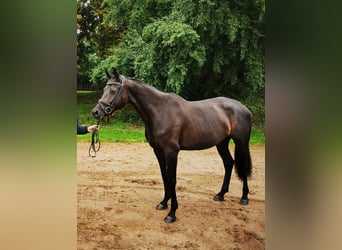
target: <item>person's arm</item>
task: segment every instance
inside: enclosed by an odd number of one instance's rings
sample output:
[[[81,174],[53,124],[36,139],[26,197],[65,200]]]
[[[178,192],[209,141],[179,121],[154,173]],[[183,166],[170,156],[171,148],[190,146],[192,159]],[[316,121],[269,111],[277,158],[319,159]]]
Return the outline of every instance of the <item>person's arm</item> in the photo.
[[[88,127],[86,126],[80,126],[78,123],[77,125],[77,134],[84,134],[88,133]]]

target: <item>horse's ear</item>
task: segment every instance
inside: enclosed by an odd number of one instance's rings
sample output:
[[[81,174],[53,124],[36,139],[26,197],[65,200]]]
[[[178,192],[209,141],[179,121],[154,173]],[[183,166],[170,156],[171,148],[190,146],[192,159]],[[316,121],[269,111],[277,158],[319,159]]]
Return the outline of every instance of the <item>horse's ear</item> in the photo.
[[[109,80],[110,79],[111,79],[112,76],[110,74],[106,68],[105,71],[105,72]]]
[[[116,69],[114,68],[112,68],[113,75],[114,75],[116,79],[119,79],[119,75]]]

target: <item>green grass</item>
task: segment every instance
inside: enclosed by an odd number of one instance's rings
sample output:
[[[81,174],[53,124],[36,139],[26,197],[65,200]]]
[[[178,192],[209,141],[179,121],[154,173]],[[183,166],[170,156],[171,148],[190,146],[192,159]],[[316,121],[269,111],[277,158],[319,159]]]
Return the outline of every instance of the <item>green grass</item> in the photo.
[[[265,134],[263,130],[259,129],[252,128],[251,136],[250,140],[250,144],[253,145],[264,145],[265,143]]]
[[[145,135],[145,131],[143,126],[135,126],[131,124],[118,121],[113,121],[108,124],[100,123],[99,137],[101,142],[125,142],[129,143],[138,142],[146,142]],[[91,134],[88,134],[82,135],[77,136],[78,141],[82,141],[91,142]]]
[[[128,143],[141,142],[146,142],[144,124],[132,106],[128,105],[121,110],[116,112],[107,123],[106,121],[100,121],[100,128],[99,133],[101,142],[124,142]],[[81,125],[90,125],[98,123],[92,116],[91,111],[96,104],[102,93],[101,92],[87,91],[77,91],[77,111],[79,123]],[[265,144],[265,135],[263,129],[253,128],[252,130],[250,142],[251,145],[261,145]],[[91,134],[87,134],[77,136],[77,141],[91,142]]]

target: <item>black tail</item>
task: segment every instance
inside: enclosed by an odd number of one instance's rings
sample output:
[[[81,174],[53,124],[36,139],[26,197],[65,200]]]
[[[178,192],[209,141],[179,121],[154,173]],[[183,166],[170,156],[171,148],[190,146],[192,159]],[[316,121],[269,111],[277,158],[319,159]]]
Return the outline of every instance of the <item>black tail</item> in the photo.
[[[246,177],[248,177],[251,175],[252,165],[249,147],[248,142],[240,143],[242,142],[235,141],[235,149],[234,158],[236,171],[240,180],[242,180]]]

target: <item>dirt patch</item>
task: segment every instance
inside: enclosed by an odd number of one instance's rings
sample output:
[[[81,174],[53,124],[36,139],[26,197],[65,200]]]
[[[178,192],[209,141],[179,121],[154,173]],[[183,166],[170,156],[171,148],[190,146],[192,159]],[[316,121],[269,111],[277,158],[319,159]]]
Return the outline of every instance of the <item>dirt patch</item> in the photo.
[[[176,215],[178,220],[172,224],[166,224],[163,220],[169,210],[159,211],[154,208],[163,199],[163,186],[158,163],[150,146],[145,143],[130,144],[118,143],[107,143],[102,145],[100,150],[95,158],[88,157],[89,143],[78,142],[77,147],[77,198],[78,204],[77,211],[78,249],[231,249],[265,249],[265,147],[251,147],[253,166],[252,176],[249,181],[250,197],[249,205],[245,206],[240,205],[239,201],[242,191],[242,185],[234,171],[232,175],[229,194],[227,193],[223,202],[215,202],[212,198],[221,188],[224,172],[223,164],[215,148],[199,151],[181,151],[178,159],[177,182],[177,193],[179,208]]]

